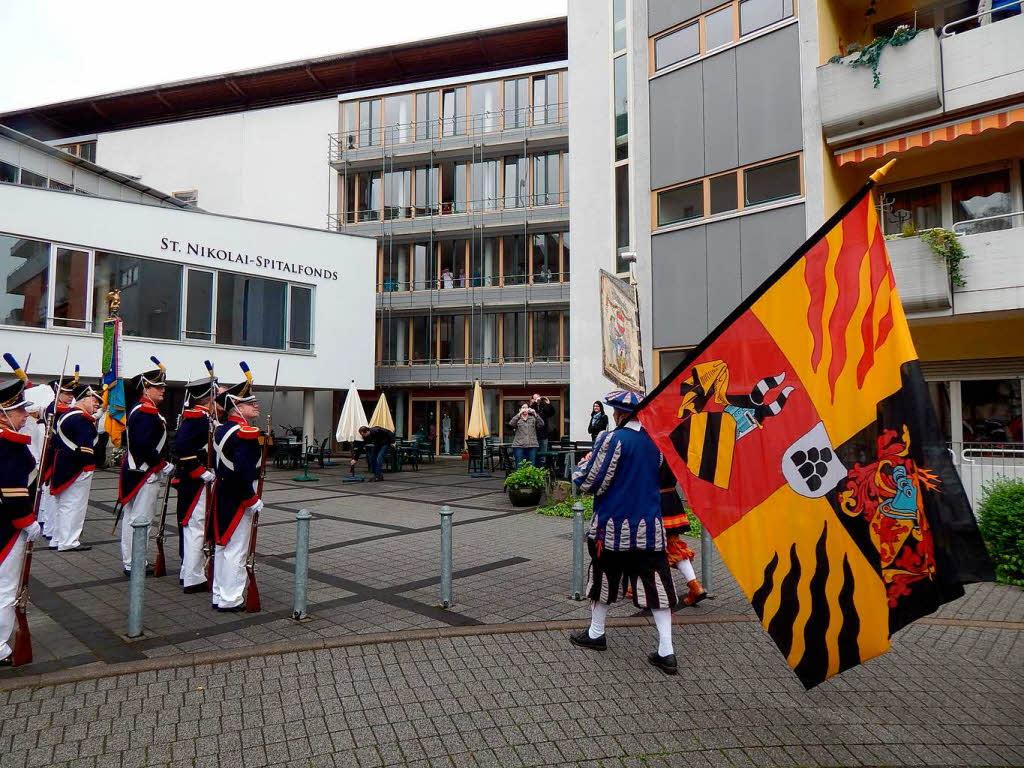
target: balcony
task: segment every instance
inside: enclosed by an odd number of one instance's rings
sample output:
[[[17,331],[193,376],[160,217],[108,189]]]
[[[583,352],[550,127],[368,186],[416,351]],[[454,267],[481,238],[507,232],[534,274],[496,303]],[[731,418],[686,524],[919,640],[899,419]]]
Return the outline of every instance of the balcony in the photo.
[[[568,307],[570,287],[567,272],[564,277],[565,282],[558,282],[559,274],[551,275],[552,282],[525,282],[526,276],[505,276],[505,285],[459,287],[444,289],[437,288],[410,290],[408,284],[400,285],[393,282],[383,285],[378,285],[377,308],[398,312],[429,309],[442,310],[473,306],[486,305],[489,309],[504,307],[521,308],[525,304],[533,305],[544,304],[548,308]]]
[[[886,244],[902,304],[907,313],[948,313],[953,306],[950,278],[946,264],[935,255],[930,247],[919,237],[891,239]]]
[[[569,362],[565,361],[507,361],[500,363],[419,363],[411,365],[377,365],[375,373],[377,387],[406,386],[449,386],[462,385],[469,386],[478,378],[482,385],[549,384],[568,384]]]
[[[498,156],[509,151],[521,151],[525,143],[533,152],[564,147],[568,140],[568,103],[559,103],[521,109],[481,113],[454,118],[443,118],[351,132],[330,134],[329,162],[337,171],[379,168],[384,157],[395,158],[402,165],[411,165],[433,158],[438,161],[446,157],[466,155],[472,150],[477,154]]]
[[[881,54],[878,87],[874,87],[871,70],[867,67],[851,67],[842,62],[825,64],[817,69],[820,112],[824,135],[830,144],[856,140],[873,133],[895,129],[915,121],[978,107],[1024,93],[1024,49],[1019,42],[1024,39],[1024,15],[1017,15],[968,28],[979,21],[976,15],[945,24],[941,31],[922,29],[914,39],[900,47],[886,47]]]

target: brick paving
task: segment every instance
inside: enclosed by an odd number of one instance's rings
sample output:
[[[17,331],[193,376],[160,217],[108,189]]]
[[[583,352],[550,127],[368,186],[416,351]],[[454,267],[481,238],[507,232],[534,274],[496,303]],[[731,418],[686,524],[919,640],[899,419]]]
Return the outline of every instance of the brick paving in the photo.
[[[971,586],[966,597],[898,634],[891,652],[806,694],[756,622],[745,598],[720,564],[715,568],[715,599],[678,614],[677,651],[684,663],[679,678],[665,678],[645,664],[654,628],[632,626],[611,628],[609,653],[592,654],[567,646],[564,630],[508,633],[510,622],[585,622],[587,606],[568,599],[571,523],[511,508],[501,491],[501,478],[470,479],[461,463],[441,462],[373,484],[340,484],[341,468],[319,470],[320,483],[294,483],[292,470],[269,473],[259,538],[259,578],[264,610],[261,614],[215,614],[204,595],[182,595],[176,579],[177,543],[172,530],[167,542],[169,577],[147,580],[145,637],[133,642],[124,638],[128,583],[120,577],[117,542],[110,532],[116,475],[98,473],[84,539],[94,551],[69,555],[41,552],[34,562],[30,617],[37,663],[0,674],[0,752],[0,766],[392,765],[1024,765],[1024,591],[996,585]],[[290,617],[296,510],[313,511],[309,622],[295,623]],[[453,610],[438,608],[439,514],[443,502],[455,509],[455,599]],[[341,646],[297,653],[264,653],[283,643]],[[46,684],[47,675],[93,677],[59,685]],[[202,658],[238,652],[246,658],[210,664]],[[125,665],[171,666],[123,675]],[[595,685],[610,685],[613,701],[603,700]],[[620,606],[611,615],[629,618],[632,606]]]

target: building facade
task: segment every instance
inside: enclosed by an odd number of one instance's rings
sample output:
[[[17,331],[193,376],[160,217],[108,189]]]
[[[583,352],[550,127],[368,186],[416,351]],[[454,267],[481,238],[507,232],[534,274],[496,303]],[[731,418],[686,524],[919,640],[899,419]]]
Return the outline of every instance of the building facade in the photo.
[[[879,189],[880,213],[898,285],[940,421],[951,444],[1021,442],[1021,381],[1024,374],[1022,278],[1018,265],[1024,221],[1021,175],[1024,128],[1024,51],[1018,44],[1024,29],[1019,3],[994,3],[988,14],[965,2],[877,4],[873,2],[762,0],[609,0],[598,4],[570,0],[569,41],[574,108],[573,144],[573,188],[579,190],[574,211],[611,225],[576,229],[577,271],[594,271],[580,261],[583,253],[606,269],[625,270],[617,252],[636,251],[648,381],[661,379],[887,159],[900,158]],[[961,263],[938,254],[920,234],[935,227],[951,231],[966,258]],[[576,280],[575,320],[597,324],[595,289]],[[855,66],[856,47],[881,37],[894,41],[882,51],[876,82],[871,66]],[[575,367],[592,372],[600,360],[583,359],[577,346],[572,383],[580,389]],[[573,404],[574,417],[587,409],[586,397]]]

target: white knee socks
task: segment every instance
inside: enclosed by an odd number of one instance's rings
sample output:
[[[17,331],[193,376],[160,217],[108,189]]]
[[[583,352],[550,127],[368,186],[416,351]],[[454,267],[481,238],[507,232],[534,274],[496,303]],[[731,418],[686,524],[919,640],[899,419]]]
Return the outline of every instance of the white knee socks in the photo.
[[[591,639],[596,639],[605,633],[605,620],[607,616],[609,608],[608,604],[597,602],[592,602],[592,621],[589,630],[589,635]]]
[[[659,637],[658,654],[663,657],[674,653],[672,644],[671,625],[671,610],[668,608],[660,608],[658,609],[653,609],[652,613]]]
[[[692,563],[689,559],[683,558],[675,566],[681,573],[687,582],[694,580],[696,578]]]

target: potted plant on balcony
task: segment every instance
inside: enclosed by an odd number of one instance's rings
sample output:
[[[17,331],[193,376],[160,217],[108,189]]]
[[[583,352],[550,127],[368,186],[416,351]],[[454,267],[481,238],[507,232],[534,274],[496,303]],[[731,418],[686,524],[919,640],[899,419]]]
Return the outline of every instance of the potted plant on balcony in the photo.
[[[505,481],[504,485],[513,506],[519,507],[534,506],[538,504],[548,480],[548,471],[536,467],[524,460],[516,470],[509,474]]]

